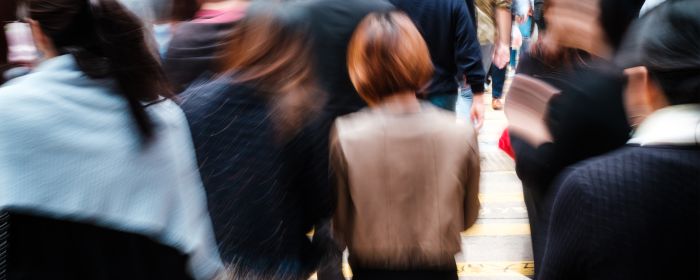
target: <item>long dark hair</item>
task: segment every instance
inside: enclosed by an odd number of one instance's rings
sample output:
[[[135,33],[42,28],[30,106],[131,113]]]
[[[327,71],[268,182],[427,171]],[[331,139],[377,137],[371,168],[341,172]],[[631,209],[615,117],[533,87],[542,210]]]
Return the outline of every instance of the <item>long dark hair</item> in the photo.
[[[257,2],[249,8],[246,16],[236,27],[224,51],[224,61],[221,71],[234,74],[235,82],[251,84],[263,93],[273,106],[275,123],[282,137],[293,135],[307,121],[313,116],[324,102],[324,96],[318,92],[314,75],[311,54],[311,39],[309,35],[309,25],[302,7],[293,3],[265,3]]]
[[[143,139],[147,141],[154,137],[154,126],[151,119],[145,111],[142,102],[153,102],[162,97],[173,97],[163,71],[146,43],[144,29],[141,21],[115,0],[24,0],[20,9],[25,11],[26,15],[39,23],[43,32],[52,40],[55,47],[60,54],[73,54],[80,69],[88,76],[95,79],[108,77],[116,80],[120,93],[128,102],[131,114]]]

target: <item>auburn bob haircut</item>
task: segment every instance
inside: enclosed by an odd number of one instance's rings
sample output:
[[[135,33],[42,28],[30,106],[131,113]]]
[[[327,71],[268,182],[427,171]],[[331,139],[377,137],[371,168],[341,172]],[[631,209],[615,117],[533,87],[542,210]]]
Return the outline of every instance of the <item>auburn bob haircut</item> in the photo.
[[[349,45],[348,58],[348,66],[350,77],[354,86],[362,98],[371,106],[378,105],[385,97],[409,91],[419,93],[432,79],[433,67],[428,48],[423,38],[409,17],[400,11],[386,12],[369,14],[359,25],[353,36]]]

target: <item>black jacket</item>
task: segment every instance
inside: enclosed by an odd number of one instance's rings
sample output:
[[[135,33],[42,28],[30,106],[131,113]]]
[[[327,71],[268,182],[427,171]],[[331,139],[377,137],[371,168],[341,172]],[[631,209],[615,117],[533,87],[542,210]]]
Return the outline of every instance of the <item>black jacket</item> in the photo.
[[[314,46],[313,47],[314,59],[316,66],[316,75],[323,90],[328,94],[327,109],[334,117],[340,115],[354,112],[366,106],[365,102],[360,98],[350,79],[347,67],[347,53],[350,40],[358,24],[370,12],[391,10],[394,6],[383,0],[313,0],[306,4],[308,9]]]
[[[313,128],[302,131],[290,139],[281,139],[274,126],[271,106],[263,93],[252,86],[236,83],[228,75],[206,84],[192,87],[182,93],[182,107],[189,121],[202,179],[207,195],[209,209],[221,255],[225,264],[234,266],[237,279],[295,279],[308,278],[317,265],[318,256],[306,234],[322,219],[330,217],[332,212],[326,165],[316,159],[328,157],[315,155],[314,149],[324,135]]]
[[[450,94],[457,94],[459,85],[456,77],[465,75],[469,84],[474,92],[483,92],[485,76],[481,61],[481,52],[474,23],[467,2],[460,0],[390,0],[396,7],[409,15],[421,32],[429,48],[434,67],[433,81],[427,90],[427,95]]]
[[[700,279],[700,175],[700,146],[629,146],[612,153],[586,162],[571,169],[568,175],[563,178],[554,203],[546,250],[537,279],[545,280],[560,279],[579,280]]]
[[[511,133],[511,143],[516,156],[516,171],[524,187],[524,194],[530,222],[536,271],[543,255],[552,197],[554,193],[550,188],[554,180],[567,167],[589,158],[601,155],[623,146],[629,138],[630,130],[623,104],[623,93],[626,82],[622,70],[604,61],[585,59],[587,61],[568,70],[563,67],[550,67],[537,58],[524,53],[519,64],[518,72],[540,79],[561,90],[561,95],[554,97],[549,103],[546,122],[553,138],[553,143],[547,143],[535,148],[518,137],[516,133]]]
[[[211,23],[189,22],[180,23],[177,27],[170,43],[163,62],[163,67],[166,74],[177,94],[183,91],[192,83],[201,78],[204,82],[210,78],[222,68],[223,57],[222,48],[230,37],[236,22],[231,22]]]

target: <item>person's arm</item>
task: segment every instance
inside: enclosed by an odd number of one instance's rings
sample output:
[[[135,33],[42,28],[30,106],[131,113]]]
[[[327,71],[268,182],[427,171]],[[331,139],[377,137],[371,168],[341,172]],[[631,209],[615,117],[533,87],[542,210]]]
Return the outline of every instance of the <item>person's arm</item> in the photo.
[[[495,15],[498,32],[495,42],[495,49],[493,62],[499,69],[503,69],[510,60],[510,42],[512,23],[512,14],[511,12],[512,0],[495,0]]]
[[[483,125],[484,115],[483,93],[484,91],[485,73],[481,58],[481,49],[476,34],[474,22],[468,10],[467,3],[462,1],[456,1],[457,5],[454,10],[455,16],[457,20],[455,39],[455,59],[459,73],[464,75],[468,83],[471,87],[474,97],[472,105],[471,120],[476,123],[477,130]]]
[[[462,180],[465,192],[464,203],[464,230],[470,228],[477,220],[480,208],[480,202],[478,197],[480,180],[480,157],[476,132],[471,132],[471,138],[468,145],[470,150],[465,161],[461,180]]]
[[[484,92],[485,72],[481,60],[481,49],[476,34],[476,30],[467,7],[466,2],[456,1],[457,5],[454,12],[457,20],[455,39],[455,59],[459,72],[465,75],[467,81],[475,94]]]
[[[339,246],[344,249],[347,245],[347,239],[346,235],[349,230],[349,226],[352,222],[352,214],[353,210],[352,199],[350,196],[346,160],[342,150],[342,147],[338,138],[337,128],[333,127],[330,142],[330,162],[333,181],[336,198],[336,205],[335,214],[333,220],[333,228],[334,238]]]
[[[533,15],[533,19],[535,22],[539,30],[541,31],[545,29],[545,23],[543,11],[544,5],[545,0],[534,0]]]

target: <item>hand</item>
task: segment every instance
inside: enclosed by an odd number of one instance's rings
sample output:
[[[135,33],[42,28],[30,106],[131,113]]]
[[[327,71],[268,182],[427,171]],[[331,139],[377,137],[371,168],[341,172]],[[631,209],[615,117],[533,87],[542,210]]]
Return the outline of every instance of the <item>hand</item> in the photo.
[[[528,19],[528,15],[518,15],[520,16],[516,16],[516,23],[519,25],[521,25],[525,23]]]
[[[484,115],[485,109],[484,100],[484,96],[483,92],[479,93],[473,93],[473,100],[470,117],[472,122],[474,126],[477,131],[483,127],[484,121]]]
[[[518,28],[513,28],[512,35],[512,40],[511,47],[514,49],[518,49],[521,47],[523,39],[522,35]]]
[[[493,64],[500,69],[502,69],[509,63],[510,59],[510,49],[508,44],[498,43],[494,52],[493,60]]]

